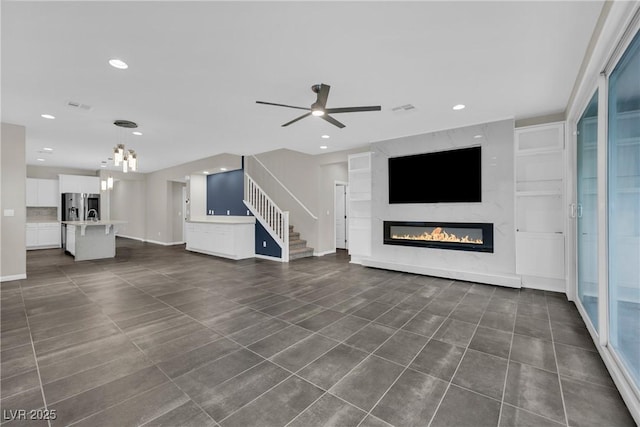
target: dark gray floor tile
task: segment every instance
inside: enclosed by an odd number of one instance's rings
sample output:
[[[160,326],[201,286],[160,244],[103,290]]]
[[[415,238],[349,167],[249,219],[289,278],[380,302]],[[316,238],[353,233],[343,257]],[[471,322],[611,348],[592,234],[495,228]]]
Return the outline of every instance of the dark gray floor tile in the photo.
[[[512,332],[514,328],[515,318],[516,318],[515,313],[508,314],[504,313],[485,311],[480,321],[479,325],[485,327],[489,328],[496,329],[508,332]]]
[[[418,355],[410,366],[411,368],[447,381],[450,381],[464,353],[464,349],[451,344],[432,339],[427,344],[423,350]]]
[[[271,361],[293,372],[295,372],[322,355],[338,344],[338,342],[318,334],[314,334],[296,343],[270,358]]]
[[[415,317],[402,327],[402,329],[428,337],[431,337],[445,321],[445,317],[429,312],[426,309],[416,315]]]
[[[482,305],[471,305],[460,303],[450,314],[450,318],[470,323],[477,324],[480,320],[485,310]]]
[[[28,299],[24,300],[27,316],[33,316],[58,311],[89,304],[93,302],[79,290],[69,293],[47,297]]]
[[[545,418],[507,404],[503,404],[500,420],[500,427],[514,427],[518,426],[523,427],[562,427],[564,424]]]
[[[525,316],[518,315],[516,318],[514,333],[518,334],[551,341],[551,329],[548,321]]]
[[[168,382],[155,388],[95,414],[78,422],[76,426],[84,426],[91,427],[137,425],[144,424],[166,413],[183,405],[189,400],[187,396],[172,383]]]
[[[514,334],[511,355],[511,360],[530,365],[553,372],[557,372],[553,344],[549,341],[547,341],[522,335]]]
[[[289,311],[278,316],[277,317],[285,321],[292,323],[296,323],[307,318],[317,314],[325,310],[325,308],[314,304],[308,304],[293,310]]]
[[[454,385],[451,385],[442,401],[440,406],[433,419],[431,426],[437,427],[440,426],[446,427],[457,426],[496,426],[498,422],[500,411],[500,402],[470,391],[462,389]]]
[[[239,350],[174,379],[174,382],[196,402],[206,402],[212,398],[216,393],[215,387],[263,362],[263,358],[251,352],[244,349]]]
[[[199,367],[216,359],[238,350],[240,346],[227,339],[223,338],[187,352],[179,355],[165,361],[160,362],[158,365],[169,377],[174,378]]]
[[[567,346],[560,344],[556,344],[555,349],[558,360],[558,365],[559,373],[563,376],[604,386],[615,387],[610,375],[598,353],[571,346]]]
[[[176,292],[162,295],[156,298],[168,304],[173,306],[177,306],[191,302],[198,301],[211,296],[208,292],[198,288],[193,288],[189,289],[183,290]]]
[[[70,397],[74,395],[91,389],[131,374],[150,366],[152,362],[140,353],[133,353],[106,363],[57,380],[43,385],[44,391],[48,404],[52,404]]]
[[[408,365],[428,341],[426,337],[402,330],[398,330],[394,335],[377,350],[374,353],[379,356],[405,366]]]
[[[320,330],[340,319],[345,316],[344,314],[336,311],[330,310],[325,310],[313,316],[301,321],[296,324],[299,326],[308,329],[315,332]]]
[[[492,298],[489,295],[476,292],[471,292],[474,286],[482,286],[478,284],[474,284],[461,300],[460,305],[467,305],[479,307],[486,308]],[[493,293],[492,288],[488,293]]]
[[[200,408],[193,401],[188,401],[180,406],[148,422],[143,426],[152,427],[173,427],[177,426],[184,427],[214,427],[218,425]]]
[[[617,390],[607,387],[600,386],[570,379],[562,377],[562,386],[569,425],[576,426],[634,426],[635,423],[626,407],[621,399]]]
[[[362,419],[366,416],[366,413],[343,401],[330,394],[325,394],[286,426],[289,427],[357,427]]]
[[[584,325],[573,325],[556,323],[552,323],[551,327],[553,332],[553,340],[558,343],[575,346],[592,351],[596,351],[593,341],[588,331]]]
[[[251,350],[261,355],[266,358],[268,358],[290,346],[303,339],[311,335],[311,332],[303,328],[295,326],[290,326],[275,333],[261,340],[256,342],[248,347]]]
[[[157,363],[167,360],[195,349],[221,338],[219,334],[205,328],[204,330],[200,330],[183,336],[164,343],[153,346],[144,350],[145,354],[152,360]]]
[[[215,329],[215,330],[227,335],[231,334],[266,320],[271,319],[271,316],[249,309],[250,311],[234,317],[224,322],[217,323],[213,323],[209,320],[202,322],[206,325]]]
[[[375,416],[393,425],[400,426],[427,426],[447,389],[447,383],[434,377],[409,369],[402,374],[371,412]]]
[[[121,334],[118,328],[110,322],[103,325],[85,330],[64,335],[57,337],[44,340],[34,343],[34,348],[38,359],[46,358],[47,355],[54,353],[58,350],[65,348],[72,348],[85,343],[96,341],[111,336]]]
[[[176,326],[165,329],[146,335],[141,336],[132,340],[135,344],[143,350],[145,350],[196,332],[211,331],[201,324],[195,321],[190,321],[188,322],[181,323]]]
[[[350,316],[349,315],[344,317],[332,324],[320,330],[319,333],[326,336],[339,341],[343,341],[368,324],[370,322],[361,318]]]
[[[447,319],[438,330],[433,337],[438,340],[462,347],[468,346],[474,334],[476,327],[476,325],[456,320]]]
[[[359,317],[369,320],[374,320],[379,317],[393,307],[392,305],[382,303],[378,302],[373,302],[350,314],[354,316]]]
[[[152,366],[141,370],[73,396],[53,404],[49,403],[48,408],[56,411],[57,418],[51,422],[53,426],[68,425],[89,416],[106,408],[117,404],[125,400],[163,384],[169,380],[157,367]]]
[[[452,381],[452,383],[488,396],[498,400],[502,400],[504,381],[507,369],[507,359],[505,359],[469,349],[465,354]]]
[[[373,352],[378,347],[394,333],[395,329],[382,325],[373,323],[366,326],[346,340],[345,344],[350,345],[368,352]]]
[[[19,347],[15,347],[7,350],[2,350],[0,353],[0,369],[1,377],[3,378],[12,376],[30,371],[36,368],[36,364],[31,344],[27,344]]]
[[[509,299],[499,296],[497,291],[493,296],[490,301],[486,308],[487,311],[507,314],[511,314],[516,312],[517,306],[517,301],[513,299]]]
[[[5,378],[4,377],[0,383],[0,395],[2,398],[6,398],[16,394],[21,393],[33,388],[40,388],[40,381],[37,370],[33,368],[33,370],[22,373],[11,377]]]
[[[508,359],[511,345],[512,334],[509,332],[492,329],[479,326],[476,331],[469,345],[469,348]]]
[[[0,400],[0,406],[3,412],[3,416],[6,417],[9,411],[16,413],[15,411],[24,410],[28,413],[31,410],[42,408],[44,407],[44,403],[40,387],[36,387],[14,395],[6,397],[3,396]]]
[[[229,335],[228,338],[237,342],[242,345],[247,346],[279,331],[290,325],[286,322],[275,318],[270,318],[266,320]]]
[[[288,299],[287,301],[277,304],[276,304],[260,309],[260,311],[269,315],[274,316],[278,316],[282,314],[301,307],[305,305],[304,301],[293,299]]]
[[[290,374],[281,368],[267,361],[262,363],[221,384],[206,394],[207,399],[202,401],[197,402],[212,418],[219,422],[250,402],[288,377]]]
[[[363,410],[369,411],[401,373],[403,368],[397,365],[374,356],[369,356],[331,389],[330,392]]]
[[[297,377],[291,377],[221,422],[221,427],[229,427],[233,426],[242,427],[284,426],[314,402],[323,394],[322,390]],[[277,404],[278,410],[272,410]]]
[[[546,304],[536,304],[522,303],[522,302],[518,304],[518,314],[521,315],[548,321],[549,319],[549,313]]]
[[[372,415],[368,415],[361,423],[358,427],[394,427],[392,426],[386,422]]]
[[[403,308],[399,307],[394,307],[376,319],[376,323],[383,324],[395,328],[400,328],[412,318],[420,309],[416,308],[406,307]]]
[[[249,302],[251,303],[245,304],[252,308],[258,310],[274,305],[282,303],[291,299],[281,295],[270,294],[272,295],[255,301]]]
[[[458,303],[455,301],[448,300],[441,298],[438,296],[431,301],[424,309],[424,313],[425,312],[441,316],[446,317],[451,313]]]
[[[340,344],[301,370],[298,375],[327,390],[331,387],[347,374],[350,370],[367,357],[367,353],[352,347]]]
[[[0,338],[2,346],[2,351],[28,344],[31,342],[31,338],[29,328],[25,327],[3,332],[0,334]]]
[[[565,418],[558,375],[524,364],[511,361],[508,370],[504,399],[505,402],[543,416],[550,418],[559,422],[563,422]]]

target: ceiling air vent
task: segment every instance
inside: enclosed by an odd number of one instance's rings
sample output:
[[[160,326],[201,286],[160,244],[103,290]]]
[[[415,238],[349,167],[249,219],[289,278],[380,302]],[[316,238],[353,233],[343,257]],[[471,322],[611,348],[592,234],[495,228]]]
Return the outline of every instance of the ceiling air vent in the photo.
[[[71,108],[78,109],[84,111],[89,111],[93,108],[90,105],[84,104],[74,101],[66,101],[66,106]]]
[[[392,108],[393,113],[394,112],[398,112],[407,111],[415,109],[415,108],[416,107],[411,104],[406,104],[404,105],[399,106]]]

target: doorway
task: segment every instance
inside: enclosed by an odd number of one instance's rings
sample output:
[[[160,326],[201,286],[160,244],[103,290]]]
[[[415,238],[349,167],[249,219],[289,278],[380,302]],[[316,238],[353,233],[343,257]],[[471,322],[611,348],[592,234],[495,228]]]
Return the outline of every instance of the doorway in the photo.
[[[335,236],[335,245],[336,249],[348,249],[348,215],[347,200],[348,184],[343,182],[336,182],[335,187],[334,196]]]

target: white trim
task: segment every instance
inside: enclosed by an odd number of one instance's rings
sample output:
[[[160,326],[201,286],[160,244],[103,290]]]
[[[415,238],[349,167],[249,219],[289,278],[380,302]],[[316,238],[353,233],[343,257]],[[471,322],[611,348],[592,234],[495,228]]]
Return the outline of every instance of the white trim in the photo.
[[[341,186],[345,186],[345,214],[346,218],[345,225],[345,234],[346,244],[344,249],[349,250],[348,222],[349,218],[348,205],[349,205],[347,196],[348,192],[349,184],[348,182],[335,180],[334,183],[334,187],[333,208],[334,212],[333,223],[333,242],[332,246],[334,250],[334,252],[337,251],[336,236],[337,232],[336,223],[337,218],[336,215],[336,187]]]
[[[458,280],[483,283],[514,288],[521,288],[521,278],[514,274],[493,274],[459,271],[421,266],[411,265],[377,260],[372,258],[362,259],[362,265],[372,267],[431,276],[448,278]]]
[[[0,282],[4,282],[11,281],[26,279],[28,275],[24,274],[16,274],[18,275],[13,275],[1,276],[0,278]]]
[[[118,234],[116,232],[116,235],[114,236],[119,237],[134,240],[140,241],[143,242],[147,242],[147,240],[142,238],[130,236]]]
[[[171,243],[163,242],[152,240],[141,240],[144,242],[155,244],[163,246],[170,246],[173,244]]]
[[[285,262],[282,258],[270,256],[259,254],[255,254],[254,257],[259,259],[263,259],[278,262]]]
[[[311,212],[288,188],[260,161],[255,155],[250,156],[256,160],[269,175],[289,194],[306,212],[310,216],[315,220],[318,220],[318,217]]]
[[[599,345],[606,346],[608,342],[609,332],[608,323],[608,291],[609,287],[608,278],[608,205],[607,201],[608,195],[608,166],[608,140],[607,136],[608,114],[607,108],[608,102],[608,77],[600,75],[598,81],[598,112],[597,121],[597,165],[596,169],[597,185],[597,226],[598,292],[599,341]]]
[[[330,254],[336,253],[336,252],[335,248],[334,250],[330,250],[319,252],[315,252],[314,251],[313,256],[322,256]]]

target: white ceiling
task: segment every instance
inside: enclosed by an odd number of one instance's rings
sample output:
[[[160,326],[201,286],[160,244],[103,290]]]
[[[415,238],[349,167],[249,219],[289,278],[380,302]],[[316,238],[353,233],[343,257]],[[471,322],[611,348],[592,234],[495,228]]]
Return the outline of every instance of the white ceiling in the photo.
[[[141,172],[149,172],[221,153],[254,154],[284,147],[313,154],[321,152],[319,145],[327,144],[332,152],[376,141],[512,117],[519,119],[564,111],[602,5],[601,1],[343,2],[1,2],[2,121],[27,126],[27,164],[96,170],[109,157],[120,133],[112,123],[116,118],[136,121],[143,136],[126,135],[126,146],[138,152]],[[298,110],[254,104],[258,100],[308,107],[316,98],[309,88],[317,82],[332,85],[327,107],[382,105],[382,112],[335,114],[347,127],[342,130],[312,116],[283,129],[280,125],[304,113]],[[107,65],[110,58],[119,58],[129,63],[129,70],[118,70]],[[65,106],[68,100],[92,106],[87,112]],[[399,114],[391,108],[412,103],[417,109]],[[54,148],[53,155],[37,154],[44,147]],[[460,112],[451,109],[458,102],[468,106]],[[53,121],[39,117],[43,112],[57,116]]]

